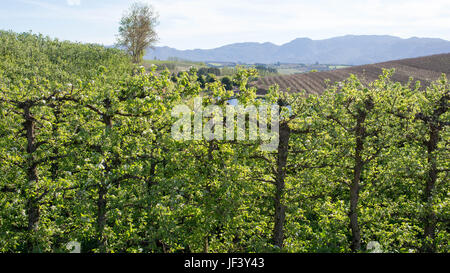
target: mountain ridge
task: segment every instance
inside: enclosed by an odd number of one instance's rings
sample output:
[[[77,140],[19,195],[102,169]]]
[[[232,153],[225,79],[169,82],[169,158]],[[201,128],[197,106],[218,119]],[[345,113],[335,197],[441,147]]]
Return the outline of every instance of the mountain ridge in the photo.
[[[346,35],[316,41],[306,37],[301,37],[281,45],[268,42],[261,43],[255,42],[234,43],[211,49],[200,49],[178,50],[167,46],[157,47],[146,52],[145,59],[155,59],[166,60],[172,57],[193,61],[214,62],[257,63],[267,64],[280,62],[285,63],[305,63],[310,64],[314,63],[331,64],[361,65],[407,58],[412,58],[450,52],[450,42],[439,38],[426,38],[412,37],[406,39],[388,35]]]

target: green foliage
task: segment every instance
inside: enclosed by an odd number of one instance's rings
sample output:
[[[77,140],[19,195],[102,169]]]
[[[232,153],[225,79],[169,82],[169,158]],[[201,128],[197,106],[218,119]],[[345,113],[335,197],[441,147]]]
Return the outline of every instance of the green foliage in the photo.
[[[215,75],[216,76],[220,76],[221,74],[221,72],[219,68],[211,67],[203,67],[199,69],[197,74],[200,76],[203,75],[207,76],[211,74]]]
[[[233,82],[231,78],[227,76],[226,76],[221,79],[221,82],[227,90],[232,90],[233,88]]]
[[[224,110],[228,100],[233,99],[244,105],[258,105],[261,100],[247,83],[258,74],[255,69],[237,69],[232,79],[224,76],[220,82],[214,74],[198,75],[196,69],[174,74],[154,66],[147,70],[132,65],[129,57],[120,51],[99,46],[62,42],[37,35],[0,32],[0,252],[67,252],[66,245],[72,241],[81,242],[83,252],[339,252],[364,251],[369,241],[379,241],[384,252],[449,252],[449,163],[448,159],[449,121],[448,105],[449,83],[445,77],[425,89],[390,81],[392,71],[385,71],[378,81],[365,86],[355,76],[332,87],[321,95],[286,94],[274,86],[264,98],[266,102],[282,106],[281,132],[288,132],[287,145],[280,144],[275,152],[260,151],[258,141],[197,140],[176,142],[171,135],[171,126],[175,120],[170,109],[179,104],[191,105],[193,97],[202,95],[204,106],[214,103]]]

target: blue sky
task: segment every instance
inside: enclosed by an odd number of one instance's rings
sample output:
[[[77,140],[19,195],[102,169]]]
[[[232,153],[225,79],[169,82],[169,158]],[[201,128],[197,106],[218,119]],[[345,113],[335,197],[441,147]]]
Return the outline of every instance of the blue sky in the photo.
[[[203,48],[212,48],[235,42],[272,42],[276,44],[282,44],[299,37],[306,37],[320,39],[349,34],[363,34],[392,35],[405,38],[414,37],[432,37],[450,40],[450,0],[319,0],[192,0],[152,0],[147,2],[153,5],[160,15],[160,23],[157,29],[161,40],[158,44],[182,49]],[[64,40],[99,43],[109,45],[114,43],[120,17],[134,0],[0,0],[0,29],[22,32],[31,30],[35,33],[40,33]]]

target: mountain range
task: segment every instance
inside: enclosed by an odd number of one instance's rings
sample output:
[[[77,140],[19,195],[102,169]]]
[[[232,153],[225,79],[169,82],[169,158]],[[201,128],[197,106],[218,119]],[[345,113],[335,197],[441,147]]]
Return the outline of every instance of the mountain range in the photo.
[[[147,51],[144,59],[153,59],[166,60],[170,58],[176,58],[193,61],[212,62],[228,62],[252,64],[257,63],[268,64],[280,62],[285,63],[300,63],[311,64],[316,63],[327,64],[360,65],[387,61],[406,58],[410,58],[450,52],[450,41],[434,38],[419,38],[415,37],[407,39],[384,35],[347,35],[344,36],[321,40],[313,40],[309,38],[299,38],[282,45],[277,45],[269,42],[263,43],[236,43],[212,49],[179,50],[168,47],[156,47]]]

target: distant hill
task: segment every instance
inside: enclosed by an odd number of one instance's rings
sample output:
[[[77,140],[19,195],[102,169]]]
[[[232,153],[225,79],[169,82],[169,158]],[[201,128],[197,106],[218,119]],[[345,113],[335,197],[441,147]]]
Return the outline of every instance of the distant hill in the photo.
[[[322,40],[312,40],[308,38],[299,38],[280,46],[270,43],[236,43],[213,49],[178,50],[168,47],[157,47],[147,52],[145,59],[155,59],[166,60],[171,57],[194,61],[209,61],[245,63],[262,63],[266,64],[279,62],[286,63],[304,63],[309,64],[318,62],[324,64],[335,64],[358,65],[374,63],[406,58],[411,58],[443,53],[450,53],[450,41],[432,38],[412,38],[406,39],[390,36],[364,35],[349,35],[345,36]]]
[[[407,83],[410,77],[421,82],[423,86],[429,85],[431,82],[437,80],[444,72],[450,79],[450,53],[417,58],[412,58],[360,66],[355,66],[331,71],[317,72],[312,72],[308,73],[282,76],[275,76],[262,78],[254,84],[258,89],[259,93],[265,93],[270,85],[278,84],[283,91],[289,88],[291,92],[297,92],[301,90],[305,90],[309,93],[321,93],[326,87],[325,80],[330,80],[331,83],[339,82],[349,77],[350,74],[354,74],[364,82],[371,82],[377,79],[382,73],[383,68],[391,69],[394,68],[395,72],[392,79],[402,83]]]

